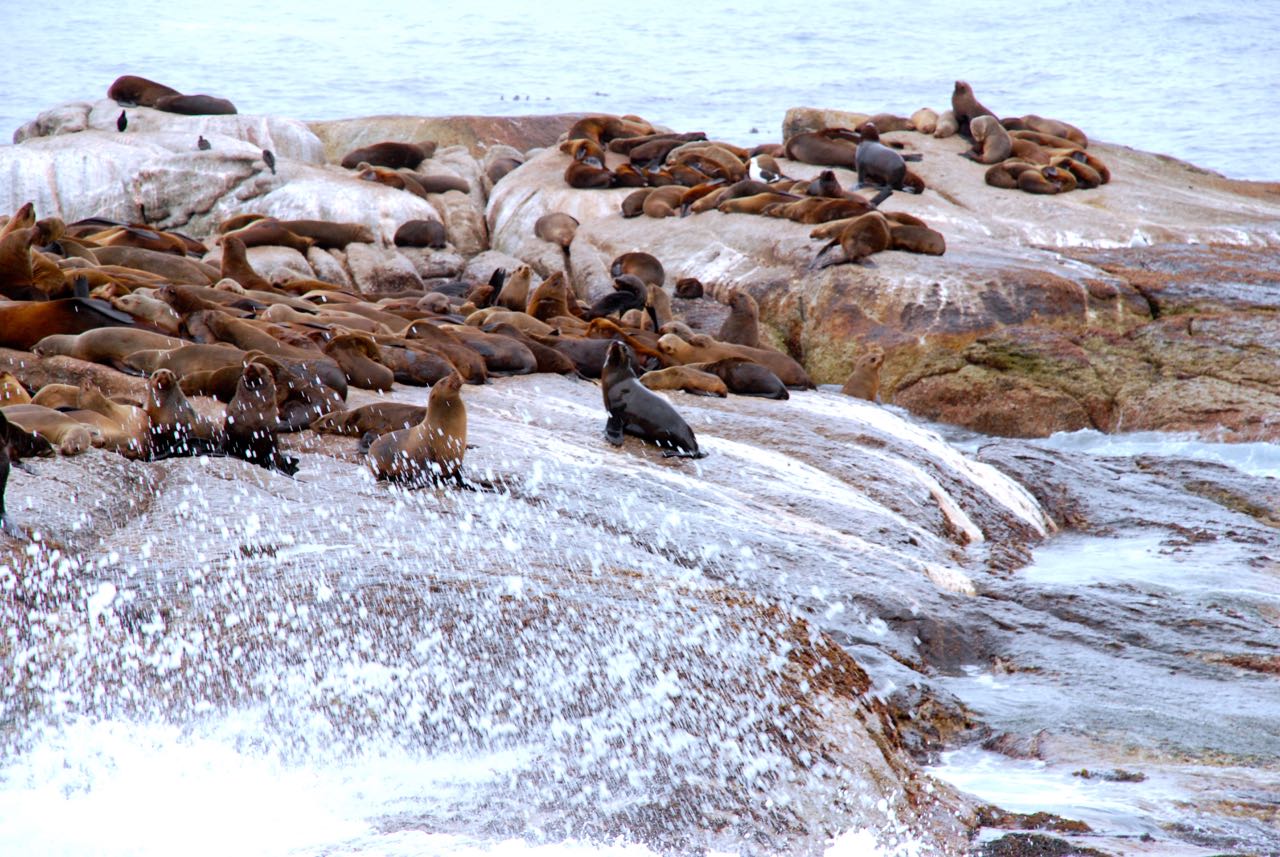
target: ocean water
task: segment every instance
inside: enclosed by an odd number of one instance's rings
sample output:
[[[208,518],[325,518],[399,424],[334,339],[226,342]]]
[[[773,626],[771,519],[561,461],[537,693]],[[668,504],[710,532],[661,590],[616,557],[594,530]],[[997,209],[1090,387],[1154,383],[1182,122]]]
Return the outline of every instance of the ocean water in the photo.
[[[1032,6],[1010,0],[965,4],[935,0],[886,0],[871,7],[828,0],[793,5],[761,0],[610,7],[558,0],[535,5],[508,0],[469,4],[392,0],[361,7],[300,0],[233,0],[187,7],[157,0],[131,0],[110,7],[57,0],[28,15],[15,0],[3,0],[6,52],[23,60],[7,63],[0,92],[0,139],[55,103],[102,98],[114,77],[132,72],[184,90],[231,98],[244,113],[268,113],[310,120],[385,114],[518,114],[581,111],[633,112],[680,130],[697,130],[741,144],[777,140],[786,108],[803,105],[908,115],[921,106],[946,109],[955,79],[969,80],[982,102],[1002,116],[1035,113],[1071,121],[1096,139],[1171,155],[1239,179],[1280,180],[1273,144],[1280,131],[1280,5],[1273,3],[1052,0]]]

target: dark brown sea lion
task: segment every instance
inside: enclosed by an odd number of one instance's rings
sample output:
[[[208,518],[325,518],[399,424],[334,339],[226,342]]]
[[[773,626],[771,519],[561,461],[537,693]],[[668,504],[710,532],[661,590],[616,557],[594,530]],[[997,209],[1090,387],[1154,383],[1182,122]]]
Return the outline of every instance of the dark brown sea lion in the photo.
[[[624,218],[631,218],[636,217],[643,213],[643,206],[646,199],[653,190],[652,188],[645,188],[633,192],[625,197],[620,207],[621,213]]]
[[[438,354],[448,360],[467,383],[482,384],[486,382],[488,374],[485,360],[477,351],[463,342],[458,335],[449,330],[425,320],[412,322],[404,332],[401,340],[389,340],[379,337],[374,337],[383,345],[389,341],[401,343],[410,348],[421,348]]]
[[[509,337],[494,335],[463,325],[451,325],[447,329],[456,336],[468,347],[480,354],[484,361],[487,374],[493,375],[510,375],[531,374],[537,371],[537,359],[522,342]]]
[[[561,374],[577,374],[577,366],[566,354],[536,340],[527,332],[509,323],[496,323],[483,327],[486,332],[509,337],[523,344],[533,355],[536,361],[536,371],[540,373]]]
[[[985,183],[991,186],[1004,189],[1018,189],[1018,176],[1024,171],[1038,169],[1035,165],[1019,159],[1010,159],[990,167],[984,175]]]
[[[534,232],[537,237],[565,249],[569,247],[576,233],[579,223],[577,219],[563,212],[551,212],[540,217],[535,223]]]
[[[396,246],[409,247],[425,247],[439,250],[447,245],[447,233],[442,223],[432,219],[418,219],[408,221],[401,225],[397,230],[393,239]]]
[[[564,181],[571,187],[578,189],[604,189],[612,187],[613,179],[611,172],[595,160],[573,160],[566,169],[564,175]]]
[[[841,388],[843,394],[879,403],[880,399],[879,393],[880,385],[880,371],[885,356],[882,349],[875,347],[858,358],[850,375]]]
[[[890,220],[889,224],[891,240],[889,249],[928,255],[941,256],[945,254],[946,247],[944,235],[930,227],[896,223]]]
[[[4,415],[3,409],[0,409],[0,524],[8,529],[10,525],[5,506],[5,496],[11,465],[19,463],[24,458],[40,455],[49,455],[54,452],[48,441],[30,434],[11,424]]]
[[[156,109],[167,112],[188,115],[228,115],[238,113],[232,101],[204,94],[185,95],[181,94],[174,95],[164,95],[157,98],[152,106]]]
[[[148,436],[148,456],[154,459],[206,454],[220,451],[220,445],[215,439],[218,430],[216,426],[200,418],[181,390],[176,376],[168,370],[163,369],[153,372],[148,380],[148,391],[144,405],[150,424]]]
[[[122,105],[154,107],[158,98],[182,95],[176,90],[168,86],[137,76],[125,75],[116,79],[108,88],[107,97]]]
[[[1033,114],[1029,114],[1014,120],[1003,120],[1009,130],[1024,129],[1068,140],[1072,143],[1082,148],[1088,148],[1088,138],[1078,127],[1059,120],[1049,119]]]
[[[343,157],[341,166],[348,169],[355,169],[362,163],[393,169],[405,168],[416,169],[422,161],[433,156],[437,146],[436,142],[409,143],[386,141],[353,150]]]
[[[279,224],[295,234],[310,239],[319,247],[331,249],[341,249],[352,243],[374,243],[375,236],[369,227],[361,223],[329,221],[310,219],[282,220]]]
[[[696,278],[690,277],[678,279],[675,286],[675,296],[682,299],[689,300],[700,299],[703,295],[705,290],[701,281]]]
[[[995,114],[980,103],[976,98],[970,85],[964,81],[957,80],[954,85],[953,93],[951,98],[952,110],[956,120],[959,134],[971,139],[970,124],[973,119],[982,116],[994,116]]]
[[[628,346],[620,341],[611,341],[601,375],[604,405],[608,415],[605,430],[606,437],[611,444],[621,447],[625,435],[629,434],[655,444],[664,450],[664,457],[702,458],[706,455],[699,450],[694,432],[665,399],[652,392],[639,382],[633,367],[633,357]]]
[[[220,241],[225,244],[227,238],[234,236],[247,248],[258,246],[282,246],[291,248],[305,255],[315,242],[294,232],[273,218],[261,218],[241,229],[226,233]]]
[[[462,487],[461,468],[467,445],[467,420],[466,409],[460,394],[463,379],[456,372],[433,385],[429,395],[425,418],[415,426],[383,435],[373,442],[368,451],[368,464],[377,478],[414,486],[451,479]]]
[[[779,377],[767,367],[753,361],[737,357],[730,357],[707,363],[687,364],[692,368],[712,374],[721,379],[729,391],[735,394],[782,400],[789,399],[789,392]]]
[[[803,132],[787,139],[784,145],[787,158],[815,165],[846,167],[852,169],[856,167],[857,147],[852,140],[837,138],[818,132]]]
[[[250,362],[244,368],[234,396],[226,408],[225,433],[225,449],[228,454],[265,468],[277,470],[292,477],[298,470],[298,460],[281,452],[278,445],[278,437],[280,418],[274,379],[269,369],[260,363]]]
[[[851,219],[818,253],[809,266],[809,270],[817,270],[837,264],[860,262],[870,255],[889,249],[892,242],[891,228],[886,218],[877,211]],[[837,245],[841,248],[842,256],[828,252]]]
[[[862,139],[857,146],[855,162],[859,187],[869,185],[911,192],[915,192],[911,185],[906,182],[907,170],[904,156],[880,142],[878,130],[872,123],[865,123],[858,129]]]

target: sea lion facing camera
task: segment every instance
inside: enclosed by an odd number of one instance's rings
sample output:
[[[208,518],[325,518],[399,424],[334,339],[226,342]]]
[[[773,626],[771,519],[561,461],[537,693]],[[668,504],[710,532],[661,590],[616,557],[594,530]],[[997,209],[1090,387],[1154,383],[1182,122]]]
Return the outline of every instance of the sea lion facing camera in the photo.
[[[299,462],[296,458],[282,454],[278,446],[279,416],[275,383],[270,368],[256,362],[251,362],[245,365],[233,399],[227,406],[225,432],[225,449],[231,455],[262,467],[277,470],[292,477],[297,471]]]
[[[373,442],[368,451],[368,463],[377,478],[415,486],[451,479],[462,487],[461,467],[467,444],[467,422],[466,409],[460,394],[463,378],[454,372],[431,387],[425,418],[415,426],[383,435]]]
[[[610,343],[601,375],[603,398],[608,417],[605,429],[607,440],[615,446],[621,446],[627,433],[664,448],[663,457],[703,458],[706,454],[699,450],[693,431],[668,402],[642,385],[636,376],[630,347],[617,340]]]
[[[952,109],[957,125],[957,130],[960,135],[971,139],[970,126],[971,121],[980,116],[995,116],[993,112],[981,104],[976,98],[970,85],[966,81],[956,80],[952,96]]]

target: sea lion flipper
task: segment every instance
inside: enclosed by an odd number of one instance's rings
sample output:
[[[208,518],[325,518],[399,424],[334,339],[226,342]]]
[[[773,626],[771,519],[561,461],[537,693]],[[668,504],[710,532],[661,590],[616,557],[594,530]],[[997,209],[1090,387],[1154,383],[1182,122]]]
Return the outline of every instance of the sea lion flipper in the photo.
[[[615,414],[611,413],[607,420],[605,430],[606,439],[614,446],[621,446],[623,442],[625,421],[621,414]]]
[[[912,162],[923,162],[923,153],[909,153],[901,155],[902,160]]]

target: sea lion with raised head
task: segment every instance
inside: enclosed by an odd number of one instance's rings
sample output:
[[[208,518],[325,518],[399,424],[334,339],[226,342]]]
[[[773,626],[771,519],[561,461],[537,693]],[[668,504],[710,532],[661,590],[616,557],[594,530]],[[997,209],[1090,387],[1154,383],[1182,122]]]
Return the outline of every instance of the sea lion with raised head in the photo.
[[[279,415],[275,383],[271,371],[261,363],[251,362],[245,365],[234,396],[226,408],[225,430],[225,449],[228,454],[265,468],[277,470],[291,477],[298,471],[298,460],[281,452],[278,445]]]
[[[453,373],[432,386],[423,420],[411,428],[393,431],[378,438],[369,447],[367,461],[375,477],[416,487],[449,479],[454,480],[459,487],[463,486],[461,467],[467,444],[467,418],[465,405],[460,394],[463,381],[460,375]]]
[[[884,360],[884,351],[877,346],[860,356],[857,360],[851,373],[840,390],[843,394],[878,403],[880,399],[880,370]]]
[[[214,439],[219,430],[215,425],[201,418],[182,392],[177,377],[167,369],[160,369],[150,374],[144,407],[150,424],[148,433],[147,454],[152,459],[200,455],[221,452],[221,445]]]
[[[972,120],[980,116],[996,116],[993,112],[981,104],[976,98],[970,85],[966,81],[956,80],[954,86],[953,93],[951,98],[952,108],[957,124],[957,131],[960,135],[971,139],[970,124]]]
[[[157,100],[163,97],[182,95],[177,90],[151,80],[133,75],[123,75],[115,80],[108,88],[107,97],[122,105],[154,107]]]
[[[759,347],[759,310],[755,299],[745,291],[736,288],[731,291],[727,301],[730,311],[716,336],[720,341],[753,347]]]
[[[615,446],[621,446],[625,435],[629,434],[655,444],[664,450],[663,457],[703,458],[706,454],[700,451],[693,431],[668,402],[642,385],[634,372],[632,352],[626,344],[616,340],[610,342],[601,376],[604,405],[608,415],[605,429],[606,439]]]

